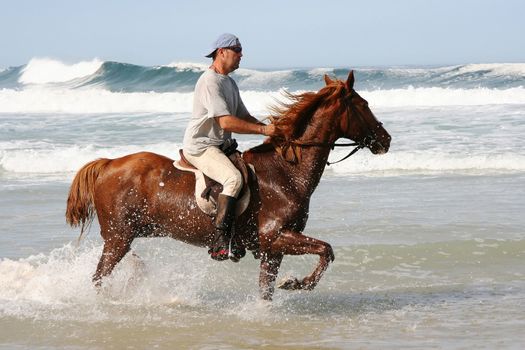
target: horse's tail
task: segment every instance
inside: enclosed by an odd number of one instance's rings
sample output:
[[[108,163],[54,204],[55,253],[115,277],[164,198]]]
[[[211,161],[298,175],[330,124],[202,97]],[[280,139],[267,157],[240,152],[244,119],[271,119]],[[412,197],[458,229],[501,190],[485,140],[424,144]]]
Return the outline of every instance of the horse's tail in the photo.
[[[71,185],[67,201],[66,222],[73,227],[81,225],[81,231],[79,239],[80,240],[86,226],[89,226],[93,220],[96,209],[95,210],[94,201],[95,183],[99,175],[105,168],[112,159],[98,159],[88,163],[81,168],[76,175]]]

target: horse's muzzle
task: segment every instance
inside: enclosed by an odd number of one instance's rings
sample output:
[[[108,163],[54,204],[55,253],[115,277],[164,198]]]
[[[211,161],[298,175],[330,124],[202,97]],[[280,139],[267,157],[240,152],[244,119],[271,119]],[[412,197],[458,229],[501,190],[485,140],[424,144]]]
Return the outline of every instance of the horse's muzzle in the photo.
[[[390,144],[390,137],[389,137],[385,140],[379,141],[374,139],[371,143],[370,142],[369,148],[373,154],[384,154],[388,152]]]

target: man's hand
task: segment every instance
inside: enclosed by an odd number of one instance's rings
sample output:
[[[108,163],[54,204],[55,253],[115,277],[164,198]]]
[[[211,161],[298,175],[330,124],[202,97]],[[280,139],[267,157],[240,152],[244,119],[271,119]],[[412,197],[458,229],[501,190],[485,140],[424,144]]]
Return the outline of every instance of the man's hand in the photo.
[[[278,135],[277,130],[274,124],[268,124],[270,125],[266,125],[262,126],[262,133],[263,135],[272,137]]]
[[[244,134],[259,134],[267,136],[273,137],[278,135],[278,131],[273,124],[266,125],[260,122],[254,123],[237,117],[232,115],[224,115],[226,116],[215,117],[215,119],[221,128],[227,131]]]

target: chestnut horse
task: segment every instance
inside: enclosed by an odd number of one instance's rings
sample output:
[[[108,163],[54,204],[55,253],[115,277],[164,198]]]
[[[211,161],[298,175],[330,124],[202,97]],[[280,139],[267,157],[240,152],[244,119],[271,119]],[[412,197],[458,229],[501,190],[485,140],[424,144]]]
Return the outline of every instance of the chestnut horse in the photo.
[[[318,254],[320,259],[313,272],[301,280],[290,278],[280,288],[313,290],[335,255],[329,243],[302,234],[308,218],[310,199],[321,178],[331,150],[339,138],[347,138],[356,141],[357,149],[368,147],[373,154],[387,153],[391,137],[372,113],[366,101],[353,90],[354,76],[352,70],[345,82],[325,77],[326,86],[316,93],[310,92],[299,95],[290,95],[292,103],[275,108],[276,115],[272,121],[281,135],[243,153],[244,160],[256,169],[256,179],[250,182],[251,198],[249,206],[235,221],[235,232],[238,242],[260,259],[259,289],[262,299],[271,300],[278,271],[284,255]],[[142,152],[115,159],[98,159],[87,164],[76,174],[68,196],[66,218],[70,225],[84,228],[91,223],[96,212],[105,246],[92,281],[99,287],[103,277],[108,276],[116,265],[126,254],[135,238],[167,236],[193,245],[205,247],[214,235],[213,218],[205,214],[197,207],[194,193],[195,177],[192,173],[178,170],[173,166],[173,160],[153,153]]]

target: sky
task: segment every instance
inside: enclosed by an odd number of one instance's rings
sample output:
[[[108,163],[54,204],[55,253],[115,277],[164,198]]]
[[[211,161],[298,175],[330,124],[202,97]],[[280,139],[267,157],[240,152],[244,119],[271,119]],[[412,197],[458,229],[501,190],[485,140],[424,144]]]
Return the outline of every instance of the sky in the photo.
[[[525,62],[525,19],[525,0],[362,0],[358,1],[314,0],[216,1],[200,0],[183,1],[171,0],[92,0],[88,1],[66,0],[0,0],[0,68],[26,64],[32,58],[52,58],[69,63],[97,59],[152,66],[180,62],[207,63],[205,56],[211,43],[220,33],[229,32],[238,35],[243,46],[243,66],[247,68],[271,69],[280,68],[389,66],[396,65],[442,65],[472,63],[500,63]]]

